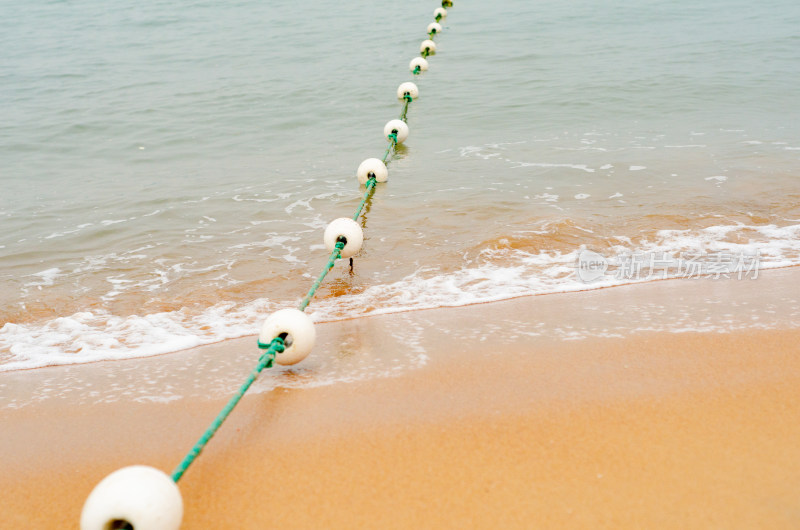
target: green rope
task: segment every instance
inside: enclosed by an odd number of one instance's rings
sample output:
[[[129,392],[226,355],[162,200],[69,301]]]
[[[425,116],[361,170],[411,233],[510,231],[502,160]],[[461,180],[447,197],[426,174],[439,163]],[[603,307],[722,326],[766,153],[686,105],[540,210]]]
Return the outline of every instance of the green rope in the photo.
[[[442,16],[441,14],[437,14],[435,18],[436,22],[440,22],[442,18]]]
[[[433,39],[436,33],[436,31],[434,28],[428,35],[430,39]]]
[[[334,266],[336,261],[341,258],[341,251],[343,250],[345,243],[340,241],[336,243],[335,247],[331,254],[327,263],[323,271],[314,283],[304,299],[303,300],[298,308],[300,311],[304,311],[308,306],[328,273]]]
[[[245,382],[215,419],[210,426],[195,444],[179,465],[175,469],[172,474],[173,481],[178,482],[188,468],[200,454],[201,452],[242,398],[253,383],[257,378],[261,371],[272,366],[275,355],[285,350],[283,339],[277,337],[267,346],[267,350],[261,356],[257,365],[250,374]]]
[[[360,203],[355,213],[352,217],[353,221],[357,221],[366,203],[370,196],[373,192],[377,181],[373,178],[369,178],[366,184],[366,190]]]
[[[404,95],[405,103],[402,111],[400,117],[401,120],[405,122],[407,119],[407,114],[410,103],[414,100],[412,98],[409,94]]]
[[[385,165],[388,158],[393,148],[397,143],[397,136],[394,132],[386,137],[390,140],[390,143],[386,150],[382,159]]]
[[[427,48],[421,53],[422,57],[427,59],[429,56],[430,55],[429,48]]]
[[[414,75],[418,75],[420,73],[421,69],[422,68],[418,65],[414,67],[413,73]]]

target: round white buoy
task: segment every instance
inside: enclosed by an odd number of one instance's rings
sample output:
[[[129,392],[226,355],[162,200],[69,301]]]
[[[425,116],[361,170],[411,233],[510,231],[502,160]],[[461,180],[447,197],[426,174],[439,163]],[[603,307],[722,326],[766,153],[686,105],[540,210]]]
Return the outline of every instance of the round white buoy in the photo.
[[[148,466],[136,465],[119,469],[106,477],[93,489],[85,503],[81,515],[80,530],[108,530],[112,528],[121,528],[126,521],[137,530],[178,530],[182,521],[183,507],[181,495],[176,483],[167,475],[159,470]]]
[[[384,135],[388,138],[389,134],[395,133],[396,137],[396,142],[400,143],[404,142],[407,138],[409,134],[409,127],[403,120],[395,119],[388,122],[387,123],[384,128]]]
[[[441,25],[438,23],[434,22],[430,24],[429,24],[427,28],[427,33],[431,33],[432,32],[437,34],[441,33],[442,29],[443,29]]]
[[[287,308],[275,312],[266,319],[262,327],[258,340],[263,344],[268,344],[276,337],[284,335],[285,351],[276,355],[275,360],[280,365],[290,365],[298,363],[308,356],[314,346],[316,335],[314,326],[310,318],[302,311],[292,308]]]
[[[423,53],[427,51],[429,55],[435,54],[436,50],[436,45],[434,41],[428,39],[422,42],[420,46],[420,52]]]
[[[406,95],[410,95],[412,99],[417,99],[419,95],[419,90],[417,86],[412,82],[405,82],[398,86],[397,93],[397,97],[402,100]]]
[[[440,17],[440,20],[446,18],[447,14],[447,10],[442,7],[438,8],[436,8],[434,12],[434,18],[439,17]]]
[[[418,66],[420,71],[428,71],[429,64],[427,60],[421,57],[417,57],[412,59],[409,65],[410,69],[413,73]]]
[[[370,158],[363,161],[359,166],[357,170],[357,175],[358,181],[362,184],[366,184],[372,174],[374,175],[376,182],[386,182],[388,179],[388,170],[385,164],[382,160],[375,158]]]
[[[348,218],[338,218],[328,224],[324,233],[324,243],[329,252],[333,252],[336,244],[340,237],[345,238],[345,245],[341,252],[341,258],[348,258],[353,256],[358,253],[361,248],[363,241],[363,232],[361,227],[355,220]]]

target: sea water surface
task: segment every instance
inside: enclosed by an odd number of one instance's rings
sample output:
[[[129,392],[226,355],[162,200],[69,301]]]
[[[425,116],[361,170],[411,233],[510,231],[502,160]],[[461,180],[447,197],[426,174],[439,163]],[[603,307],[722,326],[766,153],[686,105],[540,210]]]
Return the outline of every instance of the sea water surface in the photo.
[[[386,3],[321,1],[305,5],[285,1],[173,2],[146,0],[123,6],[92,0],[72,1],[0,2],[0,371],[150,355],[255,333],[270,310],[296,305],[328,259],[321,233],[331,219],[351,216],[362,195],[354,171],[363,158],[382,156],[384,123],[400,114],[396,85],[413,78],[408,69],[437,3],[424,1]],[[363,220],[366,240],[352,274],[343,263],[332,272],[310,309],[318,322],[409,309],[459,305],[524,295],[578,290],[655,278],[607,276],[588,284],[575,273],[578,256],[586,249],[608,257],[626,254],[757,256],[760,269],[800,264],[800,3],[790,0],[639,1],[509,1],[498,3],[459,0],[447,16],[430,69],[416,80],[422,94],[409,111],[410,137],[390,161],[390,182],[379,186]]]

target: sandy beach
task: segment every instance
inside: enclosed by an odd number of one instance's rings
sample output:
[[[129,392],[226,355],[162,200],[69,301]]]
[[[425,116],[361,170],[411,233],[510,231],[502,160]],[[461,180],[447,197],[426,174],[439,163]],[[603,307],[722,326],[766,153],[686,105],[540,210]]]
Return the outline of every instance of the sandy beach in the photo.
[[[800,108],[797,104],[800,3],[793,1],[494,2],[489,11],[483,2],[317,2],[301,11],[293,2],[237,2],[135,2],[110,9],[98,2],[35,2],[0,16],[4,115],[0,127],[0,499],[0,529],[78,528],[86,497],[108,474],[135,464],[158,468],[166,494],[149,484],[112,496],[114,501],[158,496],[183,500],[182,529],[343,528],[800,529]],[[297,365],[269,367],[253,384],[259,330],[275,352],[282,336],[298,350],[316,334],[312,353]],[[276,312],[289,308],[305,328],[269,328]],[[100,526],[127,527],[139,512],[98,516]],[[198,455],[196,446],[233,411],[190,468],[176,467]],[[115,505],[93,494],[89,507]]]
[[[315,356],[342,355],[335,345],[349,344],[346,355],[402,356],[423,347],[425,361],[387,375],[314,387],[290,388],[294,372],[264,373],[261,379],[280,378],[276,388],[249,394],[179,484],[185,504],[184,528],[646,528],[796,528],[800,523],[800,330],[797,326],[798,268],[766,271],[755,281],[670,280],[587,292],[528,297],[503,302],[372,317],[320,325]],[[84,500],[98,480],[119,467],[140,462],[170,472],[210,422],[255,361],[251,337],[158,357],[0,374],[3,402],[0,444],[0,528],[76,527]],[[699,322],[715,316],[730,324],[754,317],[763,323],[742,329],[674,332],[633,329],[625,336],[588,332],[636,324],[629,313],[655,302],[668,313]],[[94,382],[95,394],[111,383],[147,387],[154,367],[169,372],[169,388],[178,398],[155,403],[125,395],[87,405],[86,381]],[[524,334],[526,320],[532,330],[572,321],[575,335],[568,339],[543,332]],[[55,379],[76,380],[75,391],[36,399]],[[417,343],[392,339],[391,327],[418,328]],[[232,383],[203,392],[228,377]],[[762,314],[774,314],[775,322],[763,322]]]

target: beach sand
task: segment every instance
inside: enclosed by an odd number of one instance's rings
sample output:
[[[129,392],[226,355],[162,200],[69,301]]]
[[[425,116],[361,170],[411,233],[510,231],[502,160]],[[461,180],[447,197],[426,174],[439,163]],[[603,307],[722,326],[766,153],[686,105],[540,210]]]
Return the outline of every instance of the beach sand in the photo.
[[[319,343],[313,355],[376,356],[387,361],[414,352],[419,361],[377,377],[299,388],[253,389],[179,483],[185,505],[184,528],[796,528],[800,526],[800,325],[797,314],[800,268],[762,272],[758,280],[671,280],[587,292],[529,297],[494,303],[380,316],[318,325]],[[255,363],[251,337],[158,357],[0,374],[1,404],[15,403],[0,410],[0,467],[0,528],[77,527],[82,504],[98,480],[119,467],[140,463],[171,472],[238,386]],[[127,388],[152,385],[153,372],[168,371],[171,400],[156,403],[121,394],[109,402],[88,399],[115,383]],[[672,315],[700,323],[696,331],[672,332],[659,328]],[[73,392],[42,393],[57,380],[80,381]],[[397,340],[387,329],[418,329],[415,342]],[[299,374],[266,372],[261,378],[292,382]],[[573,335],[547,332],[568,321]]]

